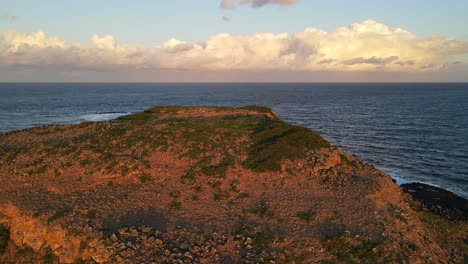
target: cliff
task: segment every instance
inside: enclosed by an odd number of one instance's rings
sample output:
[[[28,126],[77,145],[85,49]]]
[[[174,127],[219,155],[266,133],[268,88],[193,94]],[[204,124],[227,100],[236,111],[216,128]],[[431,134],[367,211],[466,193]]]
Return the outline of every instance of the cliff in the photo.
[[[447,219],[420,206],[398,187],[386,174],[369,164],[364,163],[329,143],[319,135],[305,128],[284,123],[270,108],[253,106],[236,108],[220,107],[154,107],[154,108],[107,122],[88,122],[75,125],[54,125],[0,134],[0,263],[7,263],[151,263],[391,263],[466,263],[468,250],[467,219]]]

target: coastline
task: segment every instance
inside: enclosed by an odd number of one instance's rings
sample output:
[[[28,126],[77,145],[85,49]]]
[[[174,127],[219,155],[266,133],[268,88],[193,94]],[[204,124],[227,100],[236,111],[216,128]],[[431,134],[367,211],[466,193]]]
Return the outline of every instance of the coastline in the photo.
[[[0,259],[39,259],[49,255],[67,263],[91,259],[97,262],[157,262],[172,261],[218,263],[262,262],[268,260],[280,263],[310,261],[372,263],[407,261],[416,263],[431,259],[438,263],[447,260],[462,263],[466,246],[460,238],[467,226],[464,219],[450,219],[445,216],[418,209],[415,202],[386,174],[374,166],[362,161],[331,144],[317,133],[306,128],[286,123],[269,108],[256,106],[236,107],[192,107],[160,106],[109,121],[39,127],[0,135],[0,187],[0,203],[0,238],[5,242],[0,250],[6,252]]]

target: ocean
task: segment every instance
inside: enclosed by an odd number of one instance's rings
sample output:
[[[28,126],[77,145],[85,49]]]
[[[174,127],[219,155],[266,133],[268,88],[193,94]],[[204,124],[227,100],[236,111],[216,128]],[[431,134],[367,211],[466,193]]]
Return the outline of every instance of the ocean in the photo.
[[[374,164],[399,182],[421,182],[447,189],[468,199],[468,84],[458,83],[348,83],[259,83],[159,84],[141,84],[123,83],[113,84],[81,83],[0,83],[0,133],[49,124],[70,124],[85,121],[101,121],[140,111],[155,105],[210,105],[227,106],[262,105],[272,107],[277,114],[287,122],[307,127],[319,133],[334,144],[365,161]]]

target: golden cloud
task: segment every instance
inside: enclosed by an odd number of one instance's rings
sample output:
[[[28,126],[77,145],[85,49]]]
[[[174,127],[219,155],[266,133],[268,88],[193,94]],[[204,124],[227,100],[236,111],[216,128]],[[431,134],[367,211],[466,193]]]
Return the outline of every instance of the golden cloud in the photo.
[[[295,34],[277,34],[263,33],[241,36],[235,36],[228,34],[218,34],[210,37],[204,41],[195,43],[187,43],[174,38],[159,46],[150,46],[135,44],[118,44],[113,36],[93,36],[89,44],[69,44],[57,37],[49,37],[42,31],[28,34],[14,30],[5,31],[0,37],[0,65],[28,65],[37,67],[56,66],[95,69],[111,69],[115,68],[218,71],[223,70],[253,70],[310,71],[351,72],[355,71],[404,72],[417,72],[436,71],[456,62],[459,64],[463,55],[468,53],[468,42],[439,36],[421,37],[399,28],[392,29],[385,25],[371,20],[367,20],[347,27],[341,27],[330,33],[314,28],[310,28]]]

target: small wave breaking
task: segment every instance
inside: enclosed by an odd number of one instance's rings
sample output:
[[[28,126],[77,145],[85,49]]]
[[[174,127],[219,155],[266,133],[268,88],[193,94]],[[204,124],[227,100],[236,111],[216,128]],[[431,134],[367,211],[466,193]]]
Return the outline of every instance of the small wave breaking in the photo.
[[[408,184],[416,182],[425,184],[440,188],[447,190],[467,199],[468,199],[468,192],[457,186],[450,186],[450,181],[449,183],[448,181],[446,185],[438,183],[437,183],[433,181],[424,180],[412,177],[404,176],[402,176],[406,174],[400,169],[396,168],[382,167],[379,168],[386,173],[400,186],[404,184]]]
[[[108,113],[99,113],[84,115],[80,116],[80,120],[83,121],[91,121],[93,122],[106,121],[118,118],[119,117],[131,114],[130,112],[110,112]]]

